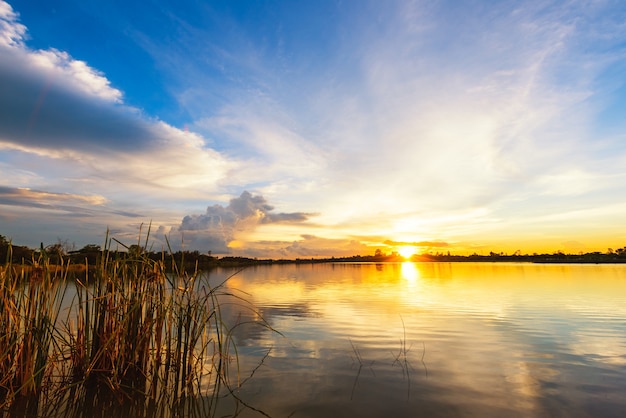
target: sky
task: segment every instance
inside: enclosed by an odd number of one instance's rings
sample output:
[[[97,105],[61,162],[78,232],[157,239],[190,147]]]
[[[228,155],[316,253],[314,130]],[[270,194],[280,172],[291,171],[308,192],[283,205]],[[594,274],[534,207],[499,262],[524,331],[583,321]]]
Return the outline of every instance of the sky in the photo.
[[[103,244],[107,233],[130,245],[148,237],[152,250],[161,250],[168,240],[173,248],[249,257],[298,258],[373,254],[376,248],[388,253],[408,246],[416,251],[464,254],[606,251],[626,246],[626,3],[620,0],[522,1],[454,0],[180,1],[51,1],[0,0],[0,233],[17,244],[35,247],[63,242],[78,248],[88,244]]]

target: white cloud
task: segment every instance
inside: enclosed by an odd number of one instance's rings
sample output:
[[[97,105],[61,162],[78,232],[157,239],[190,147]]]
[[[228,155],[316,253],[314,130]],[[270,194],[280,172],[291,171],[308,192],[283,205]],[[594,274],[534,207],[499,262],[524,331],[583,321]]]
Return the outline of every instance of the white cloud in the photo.
[[[0,47],[17,47],[22,45],[24,37],[26,33],[26,27],[18,22],[18,15],[9,4],[4,1],[0,0]]]
[[[54,80],[55,83],[62,83],[66,88],[71,86],[85,94],[90,96],[99,98],[116,103],[122,103],[122,95],[121,91],[115,88],[111,87],[110,82],[102,73],[90,67],[83,61],[73,59],[67,52],[59,51],[55,49],[28,52],[26,55],[33,66],[41,68],[47,74],[48,80]]]
[[[25,60],[14,64],[38,68],[45,73],[48,82],[55,82],[63,84],[66,89],[72,88],[91,96],[97,97],[120,104],[122,97],[122,92],[110,86],[109,80],[100,72],[90,67],[83,61],[73,59],[69,54],[55,49],[30,51],[24,43],[27,30],[25,26],[19,23],[19,16],[8,3],[0,0],[0,48],[4,49],[3,54],[11,54],[13,59]]]
[[[594,190],[597,190],[606,187],[606,183],[603,177],[578,169],[573,168],[559,173],[545,175],[538,179],[539,187],[544,189],[544,193],[554,195],[569,196],[582,195]]]

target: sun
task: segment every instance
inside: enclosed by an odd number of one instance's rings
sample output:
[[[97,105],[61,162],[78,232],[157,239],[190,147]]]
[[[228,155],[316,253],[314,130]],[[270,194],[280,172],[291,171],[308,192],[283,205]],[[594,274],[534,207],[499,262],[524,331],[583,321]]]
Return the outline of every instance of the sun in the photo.
[[[406,259],[410,259],[415,253],[416,248],[413,246],[401,246],[397,248],[397,252],[404,258]]]

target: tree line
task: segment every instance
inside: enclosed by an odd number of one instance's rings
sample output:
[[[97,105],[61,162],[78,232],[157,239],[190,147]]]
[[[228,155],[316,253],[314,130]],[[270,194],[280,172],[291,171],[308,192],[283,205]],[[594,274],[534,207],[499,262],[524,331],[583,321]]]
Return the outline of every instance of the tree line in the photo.
[[[4,236],[0,234],[0,265],[10,262],[16,264],[29,264],[43,256],[52,264],[69,263],[75,265],[86,265],[94,266],[104,253],[113,257],[146,257],[155,261],[163,261],[166,267],[170,268],[174,265],[185,270],[206,269],[219,266],[224,267],[238,267],[250,265],[281,263],[289,262],[289,260],[275,260],[230,256],[216,257],[210,251],[206,253],[186,250],[173,252],[153,251],[136,244],[116,249],[103,249],[100,245],[90,244],[76,250],[73,244],[59,240],[53,244],[45,246],[41,244],[39,249],[32,249],[28,247],[14,244]]]
[[[187,250],[168,253],[151,251],[135,244],[121,249],[107,251],[118,257],[135,257],[140,255],[156,261],[161,260],[169,267],[175,264],[186,269],[206,269],[219,266],[226,267],[236,267],[254,265],[296,263],[359,262],[399,262],[407,260],[395,252],[386,255],[379,249],[375,250],[374,255],[357,255],[345,257],[279,259],[263,259],[233,256],[216,257],[209,252],[205,253]],[[593,252],[570,254],[559,251],[552,253],[536,254],[521,254],[520,250],[511,254],[491,252],[485,255],[475,253],[470,255],[459,255],[428,252],[414,255],[408,260],[419,262],[521,262],[548,263],[626,263],[626,247],[615,249],[610,248],[605,252]],[[60,240],[53,244],[34,249],[24,246],[16,245],[0,234],[0,265],[8,262],[17,263],[29,263],[44,254],[51,264],[58,264],[62,261],[77,265],[95,265],[103,250],[100,245],[89,244],[77,250],[72,245]]]

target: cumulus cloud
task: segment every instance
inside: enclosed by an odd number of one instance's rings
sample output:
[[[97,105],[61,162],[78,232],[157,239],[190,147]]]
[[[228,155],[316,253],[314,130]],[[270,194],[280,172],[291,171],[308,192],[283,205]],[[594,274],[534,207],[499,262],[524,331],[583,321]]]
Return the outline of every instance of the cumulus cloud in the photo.
[[[274,207],[270,205],[262,195],[253,195],[245,190],[239,197],[231,199],[227,207],[218,204],[207,207],[206,213],[198,215],[186,215],[177,229],[184,234],[186,241],[193,241],[194,245],[210,249],[216,252],[230,252],[228,245],[234,240],[239,232],[250,232],[260,225],[278,223],[304,223],[314,214],[301,212],[289,213],[273,213]]]
[[[33,51],[21,44],[0,46],[0,77],[3,87],[0,91],[0,142],[18,144],[23,148],[30,147],[49,149],[101,152],[108,149],[114,151],[138,151],[152,142],[158,142],[168,135],[155,121],[141,117],[138,110],[121,104],[122,93],[111,86],[104,76],[81,61],[74,60],[67,53],[55,50]]]

